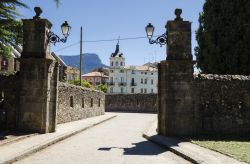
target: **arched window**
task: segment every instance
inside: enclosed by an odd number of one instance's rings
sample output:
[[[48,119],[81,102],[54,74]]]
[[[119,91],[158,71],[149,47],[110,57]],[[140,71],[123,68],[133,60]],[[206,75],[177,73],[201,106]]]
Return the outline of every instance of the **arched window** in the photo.
[[[116,65],[114,66],[119,66],[119,63],[120,62],[116,61]]]
[[[120,66],[123,66],[123,62],[120,62]]]
[[[111,63],[111,66],[113,66],[114,62],[113,64],[113,60]]]

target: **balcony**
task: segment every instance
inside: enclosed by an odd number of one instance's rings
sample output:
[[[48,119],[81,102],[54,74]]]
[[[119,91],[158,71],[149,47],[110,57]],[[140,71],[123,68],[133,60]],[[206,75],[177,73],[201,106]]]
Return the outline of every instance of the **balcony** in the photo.
[[[132,81],[131,86],[137,86],[137,83],[133,82]]]
[[[119,86],[126,86],[127,85],[126,82],[119,82]]]

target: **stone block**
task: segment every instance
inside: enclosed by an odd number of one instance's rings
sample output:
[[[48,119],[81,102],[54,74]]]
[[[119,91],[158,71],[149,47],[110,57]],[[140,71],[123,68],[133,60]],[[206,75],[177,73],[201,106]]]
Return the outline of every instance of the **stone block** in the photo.
[[[35,19],[37,20],[31,19],[24,19],[23,22],[23,29],[24,33],[23,44],[23,51],[21,57],[22,58],[49,58],[50,54],[50,48],[48,40],[48,33],[52,25],[48,20],[44,19]]]

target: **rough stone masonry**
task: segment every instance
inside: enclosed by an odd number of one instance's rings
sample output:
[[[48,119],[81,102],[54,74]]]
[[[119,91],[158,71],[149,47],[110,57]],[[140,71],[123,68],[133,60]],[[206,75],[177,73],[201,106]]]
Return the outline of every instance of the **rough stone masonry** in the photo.
[[[193,64],[191,50],[191,22],[185,21],[180,17],[181,10],[176,10],[177,16],[174,21],[168,21],[167,26],[166,24],[168,38],[167,59],[158,65],[159,72],[158,99],[159,104],[158,121],[158,133],[162,135],[175,136],[188,136],[204,134],[209,135],[223,135],[227,134],[234,135],[250,135],[250,77],[246,76],[232,75],[207,75],[201,74],[197,75],[193,75]]]

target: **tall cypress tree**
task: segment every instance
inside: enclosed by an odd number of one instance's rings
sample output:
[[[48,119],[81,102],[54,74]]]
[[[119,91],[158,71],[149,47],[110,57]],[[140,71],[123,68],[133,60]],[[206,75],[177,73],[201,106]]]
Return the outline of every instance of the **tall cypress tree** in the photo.
[[[200,15],[199,20],[199,27],[196,33],[196,37],[198,45],[195,49],[195,53],[197,60],[197,65],[199,69],[201,69],[202,73],[223,74],[235,74],[250,75],[250,0],[206,0],[206,1],[203,7],[203,11]]]

